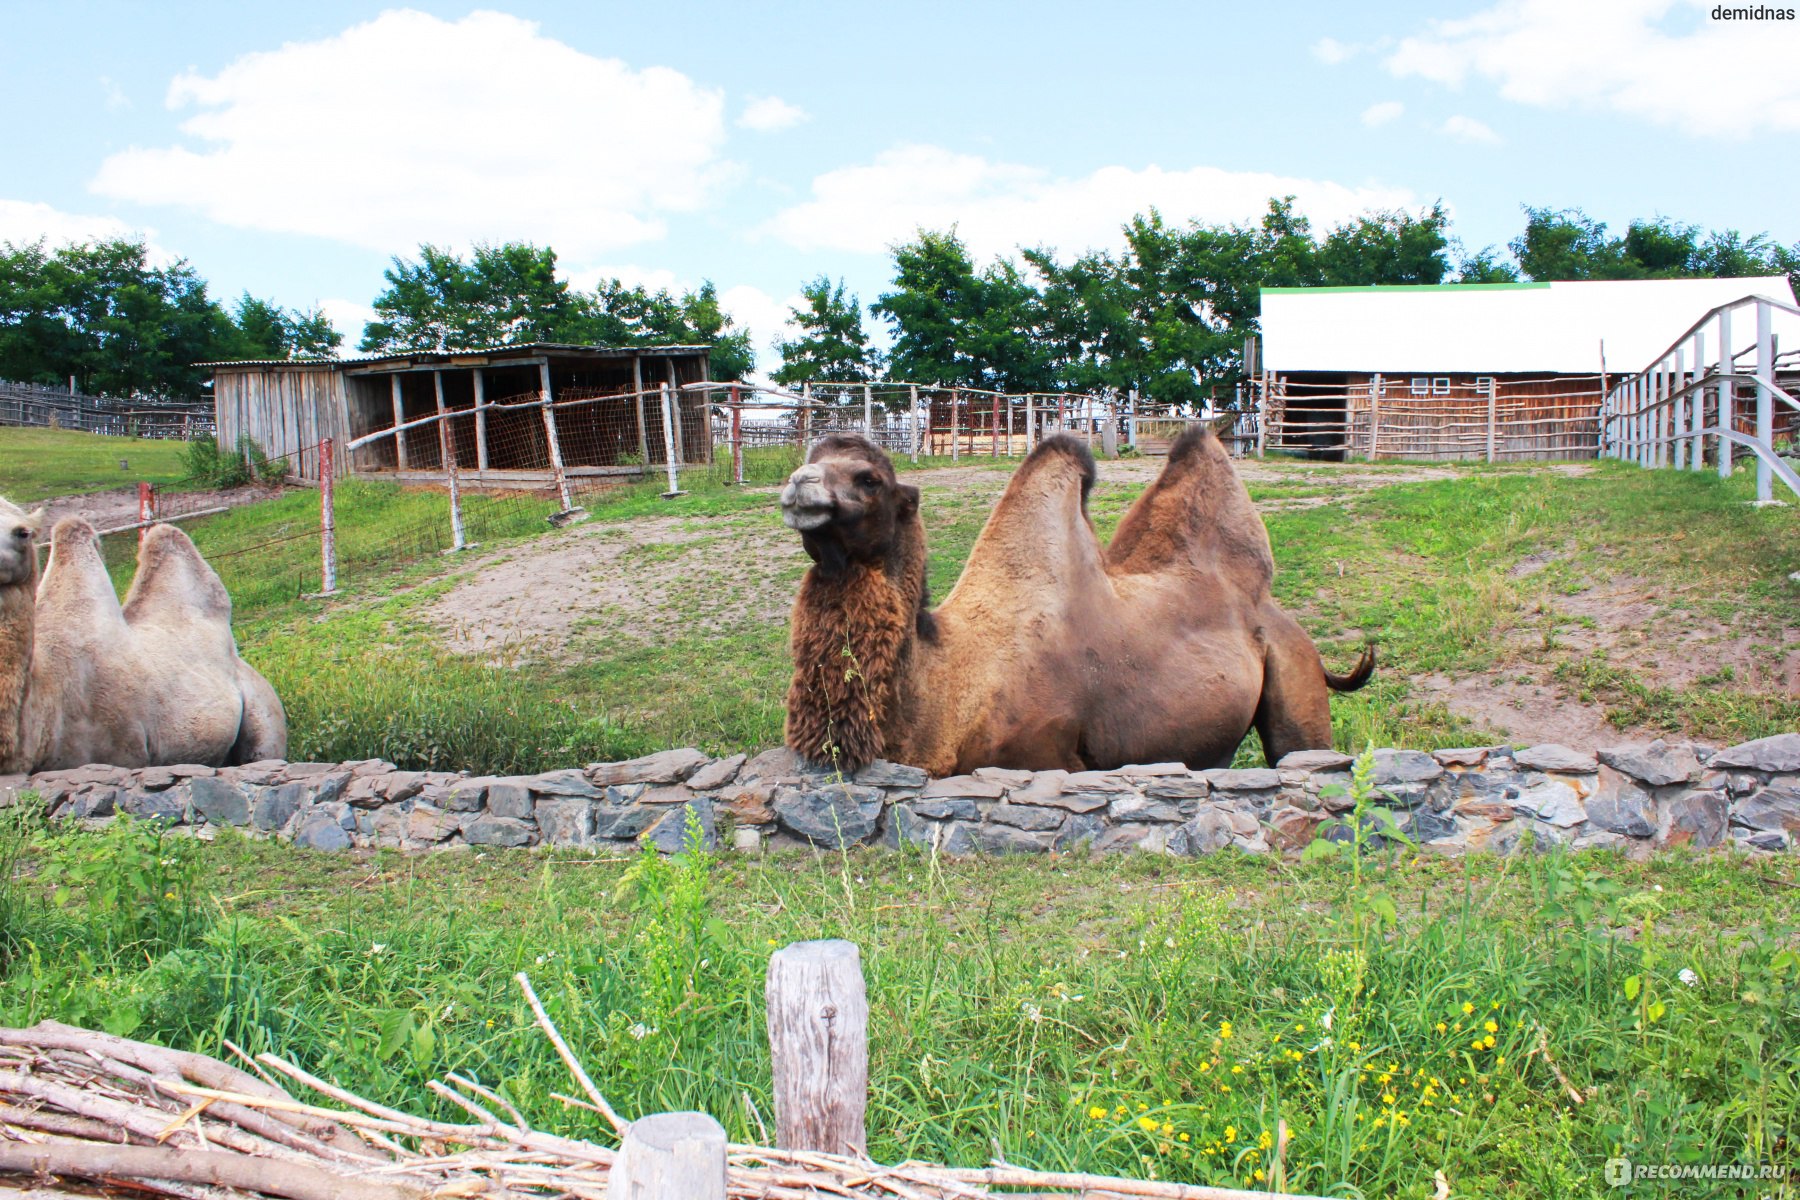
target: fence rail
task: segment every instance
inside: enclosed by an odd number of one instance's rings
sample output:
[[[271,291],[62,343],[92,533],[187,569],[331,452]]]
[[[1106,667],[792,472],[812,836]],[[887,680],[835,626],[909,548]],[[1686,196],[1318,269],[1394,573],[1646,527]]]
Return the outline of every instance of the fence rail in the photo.
[[[138,400],[93,396],[44,386],[0,381],[0,426],[66,429],[113,436],[187,440],[215,433],[214,413],[211,404],[158,404]]]
[[[1800,308],[1762,296],[1748,296],[1708,311],[1651,363],[1610,390],[1601,408],[1601,453],[1648,468],[1707,469],[1709,446],[1712,466],[1722,478],[1732,475],[1734,458],[1740,449],[1755,460],[1757,503],[1773,503],[1773,481],[1778,480],[1800,498],[1800,476],[1781,452],[1784,442],[1790,446],[1800,428],[1800,401],[1777,383],[1776,319],[1792,327]],[[1754,330],[1746,346],[1739,347],[1747,330]],[[1738,313],[1749,318],[1741,324],[1733,320]]]

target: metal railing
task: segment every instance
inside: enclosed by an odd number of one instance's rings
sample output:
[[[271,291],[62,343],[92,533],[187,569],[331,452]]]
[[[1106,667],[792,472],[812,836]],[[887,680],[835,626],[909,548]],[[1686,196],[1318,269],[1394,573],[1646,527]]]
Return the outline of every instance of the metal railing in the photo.
[[[1610,389],[1601,408],[1601,454],[1649,468],[1706,469],[1708,438],[1712,441],[1714,466],[1721,478],[1732,475],[1734,450],[1745,451],[1756,460],[1756,502],[1771,503],[1776,478],[1800,498],[1800,476],[1777,449],[1778,415],[1800,413],[1800,401],[1776,383],[1775,316],[1800,317],[1800,307],[1754,294],[1710,310],[1641,371]],[[1734,337],[1734,314],[1748,309],[1755,340],[1740,350]]]

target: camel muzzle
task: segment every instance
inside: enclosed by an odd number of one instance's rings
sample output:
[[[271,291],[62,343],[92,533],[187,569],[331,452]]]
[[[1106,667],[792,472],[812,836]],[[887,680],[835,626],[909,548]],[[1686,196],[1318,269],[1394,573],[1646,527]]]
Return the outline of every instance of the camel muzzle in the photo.
[[[784,524],[803,533],[821,528],[832,520],[837,507],[835,498],[825,485],[823,471],[815,464],[808,464],[794,472],[780,494],[780,502]]]

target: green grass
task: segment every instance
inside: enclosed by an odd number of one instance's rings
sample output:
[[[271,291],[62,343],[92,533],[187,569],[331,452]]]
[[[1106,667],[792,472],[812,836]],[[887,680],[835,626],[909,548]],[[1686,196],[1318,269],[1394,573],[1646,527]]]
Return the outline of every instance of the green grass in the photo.
[[[1792,903],[1796,863],[1672,854],[1641,864],[1603,855],[1368,861],[1360,897],[1343,862],[1289,864],[1225,854],[1197,862],[1143,857],[949,862],[887,851],[637,864],[573,854],[322,855],[226,835],[212,845],[119,837],[45,834],[29,853],[12,920],[21,951],[0,987],[0,1022],[21,1026],[48,1017],[223,1056],[226,1042],[277,1053],[368,1098],[458,1120],[424,1085],[454,1070],[501,1090],[539,1128],[609,1141],[595,1119],[550,1099],[572,1086],[510,979],[525,970],[601,1088],[626,1116],[693,1107],[716,1115],[735,1141],[759,1141],[772,1111],[761,985],[771,949],[801,938],[847,936],[863,948],[871,1013],[870,1151],[879,1160],[988,1161],[1263,1189],[1277,1183],[1263,1138],[1285,1122],[1293,1136],[1280,1182],[1294,1192],[1428,1198],[1440,1170],[1457,1197],[1602,1197],[1601,1162],[1620,1153],[1640,1162],[1791,1162],[1800,1115],[1800,968]],[[144,896],[116,886],[118,861],[153,864]],[[1357,920],[1376,891],[1397,902],[1396,925]],[[75,883],[63,908],[48,904],[49,874]],[[1571,1103],[1548,1062],[1584,1094]]]
[[[182,441],[110,437],[67,430],[0,428],[0,496],[22,505],[57,496],[133,486],[143,480],[163,487],[177,485],[183,476]]]

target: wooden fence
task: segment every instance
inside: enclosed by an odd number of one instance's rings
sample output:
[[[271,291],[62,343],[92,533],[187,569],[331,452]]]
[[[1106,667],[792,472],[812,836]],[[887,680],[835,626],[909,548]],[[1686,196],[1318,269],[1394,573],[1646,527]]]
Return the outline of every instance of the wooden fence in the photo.
[[[188,440],[215,432],[213,406],[205,403],[161,403],[90,395],[38,385],[0,381],[0,426],[66,429],[113,436]]]

